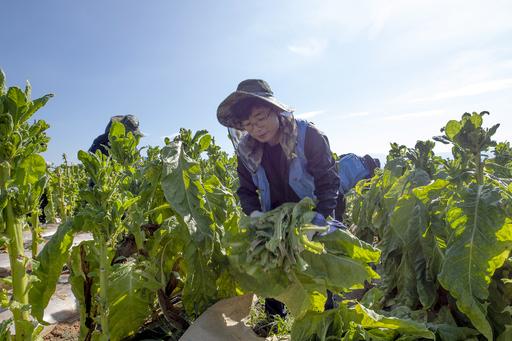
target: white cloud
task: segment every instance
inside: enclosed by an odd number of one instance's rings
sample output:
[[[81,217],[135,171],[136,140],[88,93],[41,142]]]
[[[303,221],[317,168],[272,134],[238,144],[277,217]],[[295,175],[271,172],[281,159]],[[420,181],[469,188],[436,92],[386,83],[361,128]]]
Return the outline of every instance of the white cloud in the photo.
[[[500,79],[476,83],[466,85],[462,87],[456,89],[452,89],[440,92],[430,96],[424,97],[413,98],[409,100],[410,103],[429,102],[448,99],[457,97],[461,97],[474,96],[487,93],[494,92],[510,88],[512,87],[512,78],[508,78],[506,79]]]
[[[311,57],[321,55],[327,47],[327,41],[325,40],[313,39],[309,39],[298,44],[290,45],[288,46],[288,50],[292,52],[301,56],[307,57]]]
[[[439,116],[443,115],[447,113],[447,111],[443,109],[439,109],[437,110],[433,110],[417,112],[401,114],[387,116],[383,117],[384,120],[399,121],[409,120],[413,119],[422,118],[426,117]]]
[[[370,114],[367,112],[352,112],[354,113],[350,113],[343,115],[344,118],[359,117],[369,116],[368,115]]]
[[[338,120],[339,119],[356,118],[361,117],[365,117],[370,115],[370,113],[368,112],[352,112],[350,113],[334,114],[330,114],[329,117],[330,118]]]
[[[306,112],[293,115],[297,118],[304,119],[308,119],[322,114],[325,112],[322,110],[317,110],[319,111],[314,111]]]
[[[424,67],[416,76],[404,81],[403,85],[406,91],[387,103],[394,104],[426,103],[457,98],[468,98],[472,96],[494,93],[511,87],[512,77],[512,48],[504,47],[485,49],[464,49],[451,54],[449,58],[437,61],[434,65]],[[504,96],[498,93],[493,96]]]
[[[373,0],[354,1],[326,0],[318,2],[312,10],[308,1],[300,1],[304,13],[301,19],[304,24],[303,30],[320,34],[331,41],[336,41],[342,44],[353,41],[361,42],[366,39],[384,42],[383,49],[376,52],[395,60],[400,59],[406,60],[412,55],[420,57],[432,52],[436,53],[462,46],[474,46],[475,41],[482,40],[488,41],[493,38],[507,34],[512,28],[510,17],[512,10],[512,1],[460,0],[445,1],[441,0],[391,0],[387,1]],[[296,1],[293,6],[299,6]]]

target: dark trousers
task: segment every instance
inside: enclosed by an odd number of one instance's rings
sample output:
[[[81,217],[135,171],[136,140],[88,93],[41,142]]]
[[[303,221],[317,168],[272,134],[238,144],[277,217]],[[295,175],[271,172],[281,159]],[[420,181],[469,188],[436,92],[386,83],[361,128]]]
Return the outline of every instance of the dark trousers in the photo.
[[[44,224],[45,222],[46,224],[46,217],[44,209],[48,204],[49,203],[46,191],[44,191],[40,199],[40,209],[39,222]]]
[[[325,312],[327,310],[329,310],[334,309],[335,307],[334,297],[331,291],[329,290],[327,290],[327,298],[324,307]]]
[[[344,195],[341,193],[340,192],[337,201],[337,205],[335,209],[335,214],[334,218],[340,222],[344,221],[343,220],[343,215],[345,211],[346,207],[346,201]]]
[[[266,298],[265,301],[265,311],[267,315],[267,316],[278,315],[284,318],[287,314],[286,309],[284,303],[281,302],[277,300],[270,298]]]

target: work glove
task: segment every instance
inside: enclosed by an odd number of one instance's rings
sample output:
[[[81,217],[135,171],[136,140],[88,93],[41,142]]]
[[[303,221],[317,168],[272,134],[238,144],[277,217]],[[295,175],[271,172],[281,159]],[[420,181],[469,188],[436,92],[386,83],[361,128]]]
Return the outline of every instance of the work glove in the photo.
[[[327,222],[328,226],[329,226],[327,230],[324,232],[319,233],[319,236],[323,237],[339,229],[341,229],[346,230],[347,228],[345,225],[337,220],[332,220]]]
[[[318,213],[317,212],[311,222],[311,223],[318,226],[326,226],[328,223],[324,216],[322,214]]]
[[[251,212],[250,217],[253,218],[258,218],[262,216],[263,214],[264,213],[258,210],[253,210],[255,211]]]
[[[251,212],[249,216],[250,218],[250,223],[249,227],[252,229],[256,228],[255,227],[255,223],[256,225],[259,217],[260,218],[264,213],[258,210],[255,210]]]
[[[314,231],[307,231],[306,234],[309,240],[313,240],[314,237],[317,236],[323,237],[339,229],[341,229],[346,230],[347,228],[345,225],[337,220],[333,220],[327,221],[321,214],[317,213],[313,219],[311,224],[314,224],[318,226],[327,226],[328,228],[324,232]]]
[[[327,225],[328,224],[325,218],[322,214],[318,213],[316,213],[311,222],[311,224],[322,227]],[[312,241],[315,236],[317,235],[318,231],[311,230],[313,231],[306,231],[306,235],[309,240]]]

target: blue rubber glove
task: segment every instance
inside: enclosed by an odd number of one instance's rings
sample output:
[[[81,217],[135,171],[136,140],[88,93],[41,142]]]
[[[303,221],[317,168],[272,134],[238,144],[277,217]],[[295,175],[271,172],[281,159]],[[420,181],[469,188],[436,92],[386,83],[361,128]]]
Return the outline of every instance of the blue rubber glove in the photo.
[[[318,213],[317,212],[311,222],[313,224],[319,226],[324,226],[328,225],[328,223],[324,216],[322,214]]]
[[[328,230],[319,234],[319,236],[323,236],[322,237],[334,232],[339,229],[341,229],[346,230],[347,228],[344,224],[336,220],[330,220],[332,221],[328,221],[327,223],[329,226]]]

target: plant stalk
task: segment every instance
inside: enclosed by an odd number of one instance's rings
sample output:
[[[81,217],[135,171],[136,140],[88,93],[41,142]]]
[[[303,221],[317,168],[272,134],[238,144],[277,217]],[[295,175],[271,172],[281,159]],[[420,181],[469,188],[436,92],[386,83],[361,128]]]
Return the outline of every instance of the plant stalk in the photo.
[[[476,174],[477,178],[477,184],[479,185],[483,185],[484,183],[484,164],[482,161],[480,150],[479,152],[475,154],[476,161],[477,165],[477,170]]]
[[[32,258],[35,259],[38,253],[38,245],[41,237],[40,233],[39,220],[39,210],[35,208],[32,212],[31,218],[31,222],[32,228],[31,226],[32,238],[31,250],[32,252]]]
[[[63,175],[60,170],[60,169],[57,168],[58,183],[59,191],[59,205],[61,222],[64,222],[67,218],[67,214],[65,204],[64,196]]]
[[[9,202],[4,210],[4,217],[6,224],[6,230],[9,241],[7,245],[7,251],[9,255],[11,270],[13,294],[12,299],[21,306],[11,306],[11,310],[14,318],[15,328],[15,340],[30,340],[32,332],[30,315],[28,310],[23,310],[20,308],[29,304],[28,292],[29,282],[29,277],[26,272],[26,268],[27,260],[24,254],[23,235],[22,229],[23,225],[21,219],[16,219],[13,212],[12,206]]]
[[[99,241],[100,255],[99,253],[100,261],[99,277],[100,281],[100,317],[102,333],[102,340],[109,340],[110,338],[109,334],[108,311],[108,301],[107,290],[108,272],[109,266],[107,251],[107,247],[105,239],[103,233],[99,232]]]
[[[29,278],[26,272],[27,259],[24,254],[23,235],[23,224],[21,219],[15,217],[12,205],[9,201],[2,212],[8,240],[7,247],[10,262],[13,294],[10,309],[13,315],[15,327],[15,341],[30,340],[32,334],[33,326],[31,322],[29,311],[21,308],[29,304],[28,292]],[[5,163],[0,166],[0,185],[4,188],[10,177],[10,166]]]

